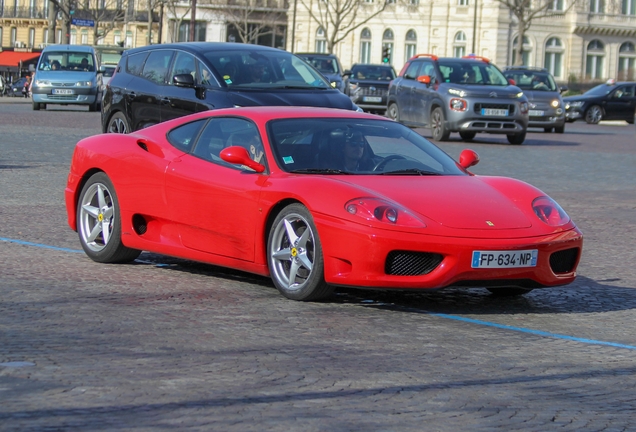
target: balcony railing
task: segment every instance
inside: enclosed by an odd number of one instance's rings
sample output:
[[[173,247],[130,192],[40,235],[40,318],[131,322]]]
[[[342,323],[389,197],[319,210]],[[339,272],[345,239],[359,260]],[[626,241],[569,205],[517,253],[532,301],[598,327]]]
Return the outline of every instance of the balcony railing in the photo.
[[[5,18],[47,19],[48,11],[41,7],[16,7],[5,4],[3,9],[0,9],[0,17]]]

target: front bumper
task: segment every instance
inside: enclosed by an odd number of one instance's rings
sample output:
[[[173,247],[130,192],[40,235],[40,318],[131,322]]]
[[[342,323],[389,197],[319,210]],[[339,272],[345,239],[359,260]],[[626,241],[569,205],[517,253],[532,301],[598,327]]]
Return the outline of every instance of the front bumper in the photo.
[[[32,98],[34,103],[51,104],[70,104],[87,105],[94,104],[97,99],[98,95],[97,87],[80,87],[72,88],[73,94],[53,94],[54,87],[34,87],[32,89]]]
[[[572,109],[567,110],[565,115],[567,120],[575,120],[583,118],[583,111],[582,111],[578,109],[570,108]]]

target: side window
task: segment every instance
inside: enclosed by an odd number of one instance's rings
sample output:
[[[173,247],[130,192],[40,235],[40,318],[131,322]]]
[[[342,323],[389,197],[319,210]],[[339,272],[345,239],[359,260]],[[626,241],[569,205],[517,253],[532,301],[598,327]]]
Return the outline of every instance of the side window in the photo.
[[[142,75],[145,78],[158,84],[164,84],[168,70],[173,51],[169,50],[158,50],[150,53],[145,63]]]
[[[212,72],[202,63],[198,60],[198,71],[196,75],[196,80],[197,84],[203,85],[207,87],[217,87],[217,81],[212,74]],[[236,74],[236,68],[232,74],[235,76]]]
[[[176,148],[185,152],[189,152],[193,143],[206,121],[205,119],[200,120],[182,125],[170,131],[167,135],[168,142]]]
[[[168,84],[172,85],[174,76],[182,74],[191,74],[194,80],[196,72],[195,58],[191,55],[187,53],[181,51],[177,51],[170,75],[169,76]]]
[[[143,65],[148,54],[146,51],[141,53],[135,54],[127,56],[126,68],[126,72],[132,75],[141,76],[143,68]]]
[[[412,62],[407,69],[404,75],[405,80],[406,79],[415,79],[419,76],[418,73],[421,63],[416,61],[417,62]]]
[[[434,64],[431,62],[424,62],[421,69],[420,75],[427,75],[431,77],[431,83],[435,82],[436,78],[436,74]]]

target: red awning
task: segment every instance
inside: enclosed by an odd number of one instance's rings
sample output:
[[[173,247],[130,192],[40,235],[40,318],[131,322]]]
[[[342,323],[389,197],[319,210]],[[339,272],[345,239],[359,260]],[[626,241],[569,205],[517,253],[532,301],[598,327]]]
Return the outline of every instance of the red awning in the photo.
[[[4,51],[0,53],[0,67],[19,67],[21,61],[24,63],[35,58],[39,57],[41,53],[25,52]]]

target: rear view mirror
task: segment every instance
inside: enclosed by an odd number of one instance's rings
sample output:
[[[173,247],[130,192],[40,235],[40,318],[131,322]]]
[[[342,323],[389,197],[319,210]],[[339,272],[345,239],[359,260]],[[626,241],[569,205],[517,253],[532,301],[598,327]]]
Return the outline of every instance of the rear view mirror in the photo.
[[[477,164],[479,161],[479,155],[474,151],[470,149],[465,149],[460,153],[459,163],[462,168],[466,169]]]
[[[238,146],[231,146],[224,149],[220,152],[220,158],[224,161],[233,164],[243,165],[248,167],[259,173],[265,172],[265,166],[253,160],[248,152],[244,147]]]
[[[427,75],[417,76],[417,81],[424,84],[429,85],[431,82],[431,77]]]
[[[514,79],[510,78],[511,79],[508,79],[509,84],[514,85],[516,85],[516,81]]]
[[[173,82],[175,86],[182,87],[194,87],[194,79],[192,75],[190,74],[178,74],[173,77]]]

